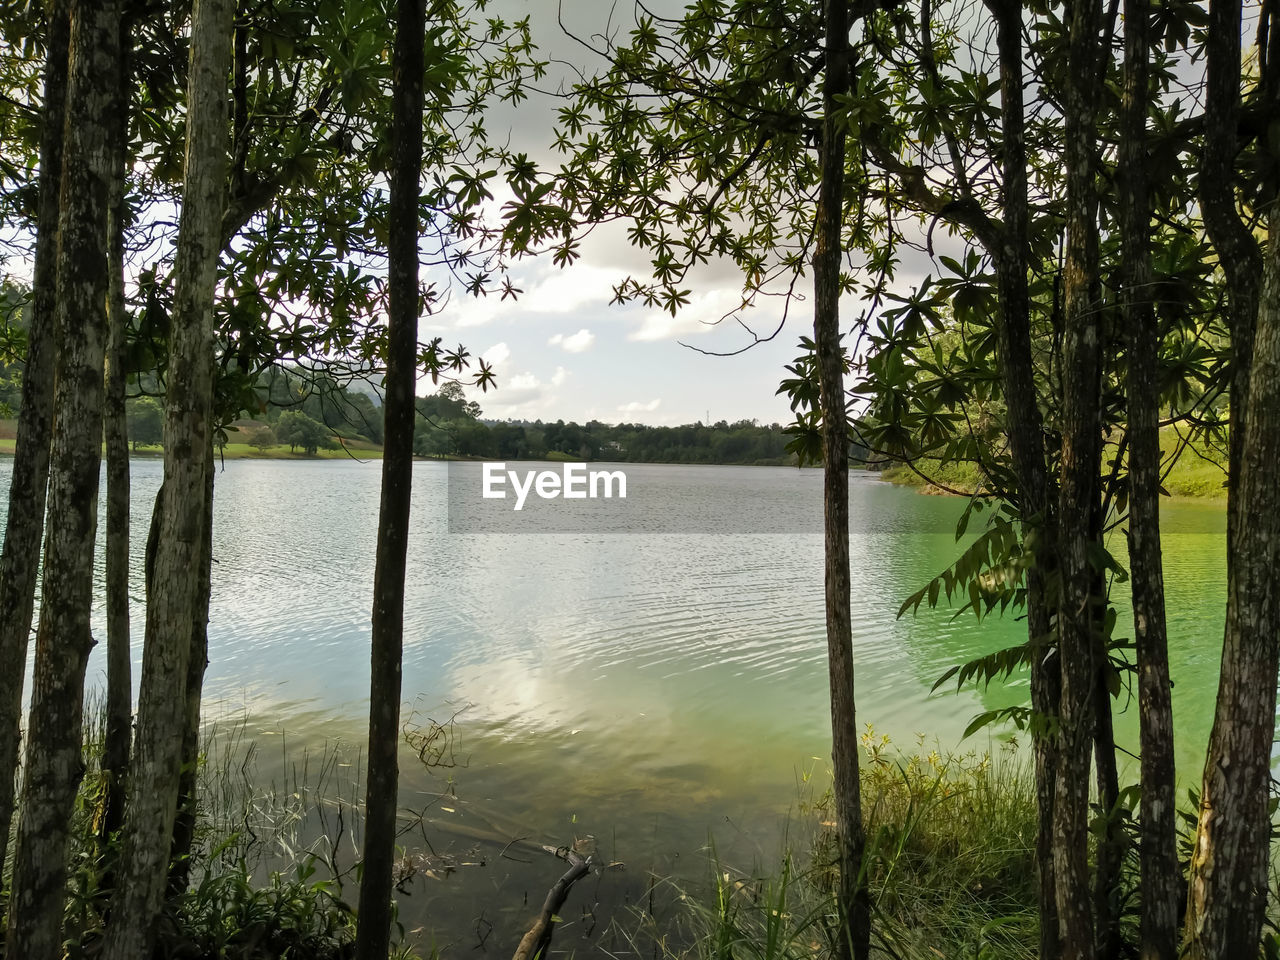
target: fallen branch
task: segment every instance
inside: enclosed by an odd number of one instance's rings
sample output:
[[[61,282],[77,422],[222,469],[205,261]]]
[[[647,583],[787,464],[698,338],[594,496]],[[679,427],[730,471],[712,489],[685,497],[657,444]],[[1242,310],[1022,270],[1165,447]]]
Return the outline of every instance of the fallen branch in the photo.
[[[511,960],[534,960],[545,955],[551,941],[554,929],[554,919],[566,900],[573,884],[591,870],[592,857],[583,857],[570,847],[561,847],[551,852],[570,864],[570,868],[562,875],[550,889],[546,897],[540,914],[520,941]]]

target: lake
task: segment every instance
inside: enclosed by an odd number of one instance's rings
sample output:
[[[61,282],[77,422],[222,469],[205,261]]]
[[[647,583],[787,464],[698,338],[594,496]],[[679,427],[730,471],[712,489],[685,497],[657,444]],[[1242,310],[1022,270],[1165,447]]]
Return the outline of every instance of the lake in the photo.
[[[407,744],[403,751],[401,807],[421,816],[401,840],[421,869],[401,903],[401,918],[422,943],[457,953],[478,946],[506,955],[564,865],[532,847],[594,836],[602,858],[622,864],[576,887],[558,947],[597,942],[646,898],[651,875],[695,882],[708,875],[707,846],[740,869],[773,864],[807,777],[825,778],[830,746],[822,598],[821,477],[817,470],[625,464],[631,500],[643,499],[672,521],[658,532],[609,533],[594,523],[542,533],[465,533],[457,511],[467,469],[438,463],[416,463],[405,624],[404,691],[407,718],[446,728],[453,765],[427,770]],[[378,462],[238,460],[221,466],[216,478],[213,587],[206,714],[258,746],[254,777],[283,783],[304,756],[311,765],[328,751],[357,772],[367,713],[369,616],[380,478]],[[956,555],[953,530],[964,501],[923,495],[858,473],[851,481],[854,640],[859,718],[909,750],[920,733],[942,750],[993,749],[988,732],[959,743],[973,715],[1024,698],[1017,686],[931,693],[936,677],[959,661],[1018,642],[1025,632],[1021,622],[931,611],[896,619],[900,604]],[[1224,510],[1217,504],[1177,500],[1166,505],[1165,558],[1180,779],[1197,781],[1215,697],[1225,590]],[[141,598],[141,547],[162,465],[142,459],[133,465],[135,597]],[[1121,740],[1136,743],[1136,699],[1117,720]],[[141,602],[134,614],[135,685],[141,661]],[[1121,583],[1119,635],[1132,635]],[[100,649],[90,665],[90,684],[104,682]],[[7,489],[10,461],[0,462],[0,493]]]

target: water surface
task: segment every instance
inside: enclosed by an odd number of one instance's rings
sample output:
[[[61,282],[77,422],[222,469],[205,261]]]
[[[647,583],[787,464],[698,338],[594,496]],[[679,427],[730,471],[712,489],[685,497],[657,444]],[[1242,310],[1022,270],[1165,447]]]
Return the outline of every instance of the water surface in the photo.
[[[807,775],[825,776],[830,746],[822,594],[820,473],[781,468],[625,466],[630,482],[693,517],[733,501],[766,532],[725,534],[697,523],[660,534],[573,532],[531,535],[449,533],[447,465],[416,463],[405,620],[404,697],[410,718],[452,723],[454,766],[429,771],[405,748],[401,805],[428,818],[402,839],[408,853],[436,853],[466,867],[414,881],[400,910],[409,927],[438,946],[506,952],[563,865],[530,847],[594,835],[603,857],[625,865],[589,881],[574,910],[600,903],[569,935],[600,937],[621,906],[644,903],[650,873],[696,879],[706,873],[705,845],[744,868],[773,858]],[[367,710],[369,616],[380,476],[377,462],[228,461],[217,473],[207,717],[247,716],[247,736],[261,740],[261,777],[276,777],[304,751],[335,741],[356,770]],[[985,690],[930,692],[936,678],[952,664],[1019,642],[1021,622],[931,610],[897,620],[898,606],[957,555],[953,526],[964,504],[856,476],[851,485],[852,606],[859,718],[907,747],[922,733],[945,749],[991,749],[987,732],[959,745],[961,732],[976,713],[1025,699],[1024,678]],[[1165,555],[1180,776],[1189,783],[1197,776],[1215,695],[1225,586],[1221,506],[1175,501],[1166,506]],[[134,464],[135,596],[141,596],[140,551],[161,464],[143,459]],[[1121,738],[1136,742],[1135,703],[1118,718]],[[135,679],[141,663],[141,603],[135,605]],[[1119,635],[1132,635],[1121,584]],[[89,680],[102,683],[102,659],[95,653]],[[502,853],[506,840],[528,838]]]

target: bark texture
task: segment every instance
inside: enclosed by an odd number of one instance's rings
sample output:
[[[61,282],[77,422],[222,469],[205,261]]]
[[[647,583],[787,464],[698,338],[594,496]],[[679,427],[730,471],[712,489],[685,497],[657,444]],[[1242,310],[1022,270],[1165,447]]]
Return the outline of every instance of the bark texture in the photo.
[[[1150,238],[1151,207],[1145,169],[1148,76],[1150,0],[1125,0],[1125,63],[1117,177],[1122,253],[1122,312],[1128,339],[1127,402],[1129,466],[1129,558],[1137,665],[1140,727],[1140,801],[1139,848],[1141,904],[1139,950],[1140,960],[1175,960],[1177,953],[1178,905],[1182,881],[1178,861],[1172,714],[1159,517],[1160,468],[1157,318],[1150,298],[1153,279]]]
[[[201,566],[197,600],[191,624],[191,648],[186,681],[184,725],[178,803],[171,848],[168,892],[171,897],[186,891],[189,879],[189,860],[194,838],[196,815],[196,795],[203,682],[208,662],[208,621],[211,596],[213,503],[215,470],[213,448],[211,444],[206,452],[207,470],[200,562]]]
[[[1210,0],[1206,56],[1206,101],[1199,183],[1200,205],[1207,233],[1227,279],[1227,316],[1231,339],[1231,363],[1228,492],[1228,579],[1233,569],[1232,531],[1248,517],[1242,514],[1240,498],[1236,495],[1245,426],[1254,334],[1263,264],[1259,243],[1237,210],[1235,161],[1239,150],[1238,130],[1240,109],[1241,63],[1241,0]]]
[[[1229,552],[1233,559],[1229,572],[1227,615],[1217,704],[1202,786],[1201,804],[1192,862],[1186,934],[1188,956],[1197,960],[1225,960],[1257,954],[1268,889],[1270,818],[1268,808],[1272,743],[1275,729],[1280,608],[1280,489],[1274,477],[1275,465],[1280,462],[1280,242],[1280,213],[1273,204],[1269,220],[1270,242],[1265,261],[1240,459],[1232,463],[1239,471],[1234,492],[1242,521],[1229,531]]]
[[[39,206],[33,272],[33,294],[6,524],[0,563],[0,664],[25,665],[34,607],[37,566],[31,559],[38,556],[44,527],[52,417],[57,269],[57,242],[69,31],[66,2],[49,4],[39,178]],[[20,715],[25,670],[10,667],[0,671],[0,876],[3,876],[14,808],[20,739]]]
[[[1107,681],[1108,671],[1106,643],[1102,625],[1106,602],[1105,585],[1101,576],[1095,571],[1090,602],[1093,619],[1091,634],[1094,645],[1094,696],[1095,720],[1093,745],[1097,804],[1107,817],[1105,829],[1097,839],[1093,884],[1094,910],[1096,929],[1096,951],[1098,960],[1119,960],[1123,950],[1119,890],[1126,840],[1122,824],[1113,817],[1119,803],[1119,782],[1111,696]],[[1089,536],[1091,543],[1102,544],[1102,512],[1099,504]]]
[[[1066,6],[1069,37],[1067,82],[1064,89],[1066,192],[1066,245],[1063,278],[1064,319],[1061,481],[1058,516],[1061,593],[1058,618],[1061,664],[1060,739],[1054,813],[1054,852],[1062,956],[1067,960],[1092,960],[1096,955],[1094,919],[1089,867],[1089,772],[1096,718],[1096,658],[1093,601],[1093,576],[1089,556],[1089,540],[1096,511],[1099,462],[1099,326],[1093,294],[1097,272],[1096,198],[1094,194],[1095,112],[1099,76],[1098,35],[1101,16],[1097,0],[1074,0]]]
[[[127,372],[125,368],[127,323],[124,283],[124,243],[128,154],[128,109],[130,100],[128,52],[132,26],[127,17],[119,23],[121,50],[116,99],[113,148],[115,168],[109,211],[109,255],[108,336],[106,350],[103,418],[107,484],[105,577],[107,636],[106,726],[102,765],[106,780],[100,835],[104,841],[119,829],[123,821],[124,789],[131,740],[132,700],[129,591],[130,479],[125,400]]]
[[[418,240],[424,104],[423,82],[425,13],[423,0],[397,0],[393,62],[392,151],[388,247],[388,334],[384,413],[384,452],[372,615],[370,709],[363,874],[358,905],[357,957],[361,960],[383,960],[387,957],[391,918],[392,875],[396,835],[405,569],[410,512],[419,294]]]
[[[182,208],[175,264],[175,287],[165,409],[163,502],[148,605],[137,736],[131,773],[118,884],[104,950],[107,960],[128,960],[149,955],[166,882],[179,787],[187,705],[186,695],[193,622],[199,606],[212,423],[213,309],[229,139],[227,81],[230,66],[234,0],[197,0],[193,10],[188,99],[188,123]]]
[[[1032,708],[1043,720],[1057,715],[1060,683],[1057,653],[1050,647],[1052,611],[1045,587],[1055,568],[1053,546],[1056,540],[1053,500],[1046,468],[1042,419],[1037,399],[1030,327],[1028,215],[1021,4],[1012,0],[987,0],[996,21],[1001,80],[1003,215],[1004,228],[989,244],[995,265],[1000,307],[997,340],[1007,412],[1007,431],[1018,484],[1025,547],[1036,559],[1027,574],[1027,613],[1028,641],[1032,650],[1030,674]],[[1043,726],[1037,725],[1034,734],[1035,777],[1037,800],[1037,897],[1040,919],[1039,955],[1044,960],[1057,960],[1059,953],[1056,888],[1052,841],[1056,744]]]
[[[848,423],[839,312],[841,245],[846,134],[837,117],[837,97],[845,92],[850,54],[848,40],[850,23],[847,0],[825,0],[826,67],[823,84],[823,118],[814,264],[814,336],[818,365],[823,444],[825,609],[831,706],[835,810],[839,848],[839,901],[844,927],[840,932],[836,957],[866,960],[870,952],[870,905],[863,869],[865,831],[861,808],[850,598],[848,483]]]
[[[1269,229],[1271,248],[1264,261],[1259,244],[1237,210],[1236,195],[1241,72],[1241,5],[1239,0],[1210,0],[1206,54],[1205,131],[1200,173],[1200,198],[1207,232],[1227,278],[1227,309],[1232,343],[1228,491],[1228,602],[1217,704],[1204,772],[1185,927],[1186,954],[1194,960],[1217,960],[1256,953],[1265,904],[1270,825],[1267,798],[1275,713],[1277,621],[1275,617],[1275,483],[1266,484],[1265,464],[1278,462],[1274,436],[1277,368],[1274,343],[1280,288],[1276,260],[1277,224],[1273,207]],[[1273,338],[1263,346],[1267,356],[1255,355],[1255,324],[1258,337]],[[1265,419],[1259,426],[1250,421],[1255,415]]]
[[[56,424],[51,453],[48,498],[50,521],[45,551],[41,615],[37,633],[34,681],[28,723],[21,819],[17,836],[6,956],[28,960],[55,960],[61,956],[69,825],[83,769],[81,746],[84,675],[93,640],[90,629],[99,474],[108,270],[107,213],[113,169],[110,130],[117,72],[119,4],[104,2],[72,4],[71,11],[57,259],[57,333],[59,344],[54,401]]]

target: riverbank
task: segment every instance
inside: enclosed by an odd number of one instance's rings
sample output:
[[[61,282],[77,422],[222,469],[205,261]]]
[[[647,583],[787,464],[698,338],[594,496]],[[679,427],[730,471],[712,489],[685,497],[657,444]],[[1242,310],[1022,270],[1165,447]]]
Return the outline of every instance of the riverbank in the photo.
[[[1181,449],[1178,459],[1163,480],[1164,489],[1170,496],[1199,498],[1211,500],[1225,500],[1225,457],[1220,450],[1200,442],[1184,442],[1171,427],[1161,431],[1161,451],[1166,459]],[[892,483],[919,488],[922,493],[932,495],[970,495],[982,487],[984,479],[978,465],[972,462],[944,463],[934,458],[923,458],[915,463],[916,470],[903,464],[889,467],[882,472],[882,479]]]
[[[341,744],[308,756],[289,751],[285,780],[266,783],[243,721],[206,729],[200,774],[200,799],[188,888],[166,901],[157,955],[255,960],[301,956],[330,960],[350,957],[358,919],[352,910],[359,884],[361,764],[348,767]],[[862,738],[862,792],[868,839],[865,860],[874,920],[873,942],[889,956],[1032,960],[1037,936],[1033,850],[1035,803],[1029,775],[1016,751],[941,756],[921,738],[905,753],[869,728]],[[730,953],[772,960],[836,958],[835,842],[829,770],[809,768],[799,779],[791,826],[779,851],[751,864],[720,858],[712,835],[699,860],[677,875],[647,875],[647,894],[636,902],[611,897],[606,888],[629,884],[627,865],[593,853],[590,879],[571,891],[551,945],[556,952],[624,960],[724,960]],[[491,889],[486,908],[479,917],[434,910],[401,932],[392,954],[398,960],[471,955],[477,930],[499,956],[509,955],[531,920],[542,893],[496,882],[505,857],[537,856],[541,849],[513,837],[476,830],[463,853],[433,819],[418,818],[423,830],[406,830],[398,874],[401,911],[451,885],[474,883]],[[99,768],[100,732],[89,730],[86,737],[87,770],[73,845],[82,855],[79,896],[106,897],[99,872],[115,855],[93,835],[94,812],[102,800]],[[102,910],[68,909],[67,955],[91,954],[102,935]],[[466,804],[465,798],[450,796],[438,814]]]

